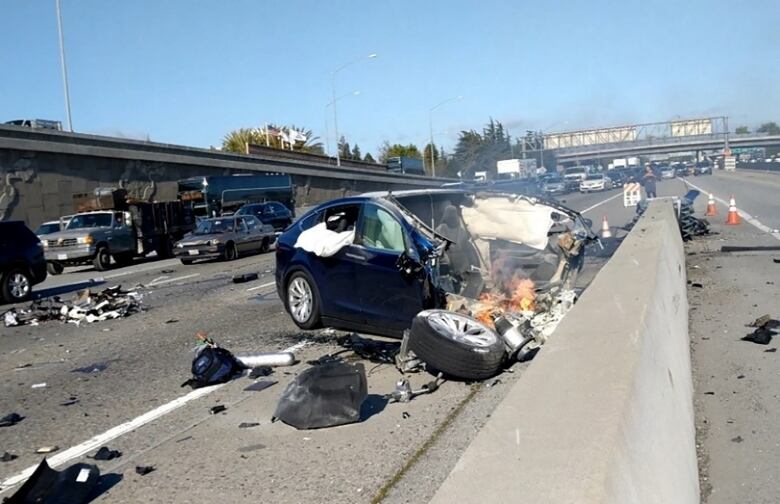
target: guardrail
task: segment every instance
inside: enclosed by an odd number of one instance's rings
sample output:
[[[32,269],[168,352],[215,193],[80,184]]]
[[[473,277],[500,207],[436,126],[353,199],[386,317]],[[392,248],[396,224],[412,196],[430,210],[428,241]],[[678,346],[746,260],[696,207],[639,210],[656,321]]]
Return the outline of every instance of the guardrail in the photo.
[[[653,202],[611,259],[600,272],[472,442],[433,498],[432,503],[495,503],[512,502],[557,504],[570,503],[699,503],[699,488],[692,395],[693,389],[689,347],[685,257],[677,221],[670,202]]]

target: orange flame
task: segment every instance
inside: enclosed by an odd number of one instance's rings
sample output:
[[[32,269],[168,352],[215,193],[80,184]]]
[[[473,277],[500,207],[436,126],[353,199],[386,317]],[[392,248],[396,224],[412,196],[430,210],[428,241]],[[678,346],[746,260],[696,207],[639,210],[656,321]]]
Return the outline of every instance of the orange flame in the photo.
[[[535,285],[533,281],[529,279],[516,276],[504,286],[509,295],[499,292],[486,292],[481,295],[479,299],[479,307],[473,311],[474,318],[487,325],[493,327],[493,318],[508,312],[534,311],[536,307],[535,303],[536,299]]]

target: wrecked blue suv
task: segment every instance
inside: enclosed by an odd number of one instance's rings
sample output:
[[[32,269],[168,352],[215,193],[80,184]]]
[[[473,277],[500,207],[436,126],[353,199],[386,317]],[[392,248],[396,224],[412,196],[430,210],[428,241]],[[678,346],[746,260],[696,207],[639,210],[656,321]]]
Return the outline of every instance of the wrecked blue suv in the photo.
[[[484,292],[503,290],[518,276],[531,279],[539,290],[560,288],[570,285],[581,264],[585,242],[595,237],[578,213],[551,201],[515,194],[477,193],[465,190],[433,189],[386,193],[373,193],[339,199],[321,204],[305,214],[279,237],[276,252],[276,285],[279,296],[294,322],[304,330],[324,326],[399,337],[420,311],[476,299]]]

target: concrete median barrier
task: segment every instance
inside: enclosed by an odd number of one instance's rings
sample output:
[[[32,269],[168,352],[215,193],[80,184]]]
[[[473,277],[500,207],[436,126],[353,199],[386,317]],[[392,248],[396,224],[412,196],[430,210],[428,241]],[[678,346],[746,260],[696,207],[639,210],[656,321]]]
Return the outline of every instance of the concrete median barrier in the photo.
[[[558,503],[699,503],[699,496],[689,344],[684,250],[672,205],[654,201],[557,330],[466,451],[431,501],[435,503],[469,502]]]

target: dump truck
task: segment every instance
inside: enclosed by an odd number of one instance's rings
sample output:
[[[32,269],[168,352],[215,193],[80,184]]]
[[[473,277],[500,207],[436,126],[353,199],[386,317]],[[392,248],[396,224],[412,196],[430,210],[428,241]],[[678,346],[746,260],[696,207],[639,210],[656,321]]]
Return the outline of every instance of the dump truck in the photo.
[[[145,256],[154,252],[161,258],[173,257],[173,245],[195,227],[196,222],[191,203],[179,201],[155,202],[138,201],[129,197],[124,189],[110,188],[96,188],[94,192],[74,195],[73,200],[75,213],[63,227],[62,231],[49,234],[42,240],[49,274],[61,274],[65,266],[92,264],[99,271],[109,269],[113,263],[120,266],[130,264],[135,257]]]

